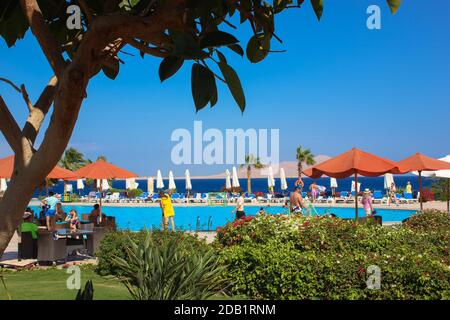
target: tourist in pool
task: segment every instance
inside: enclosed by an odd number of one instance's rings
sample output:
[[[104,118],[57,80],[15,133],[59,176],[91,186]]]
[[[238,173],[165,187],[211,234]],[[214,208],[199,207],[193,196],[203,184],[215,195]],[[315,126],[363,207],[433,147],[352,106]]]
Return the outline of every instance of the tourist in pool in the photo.
[[[370,190],[369,189],[365,189],[361,202],[364,208],[365,213],[366,217],[372,216],[373,211],[373,201]]]
[[[168,226],[169,218],[171,223],[172,231],[175,231],[174,220],[174,216],[175,214],[172,202],[172,200],[169,193],[165,193],[161,192],[160,193],[161,202],[160,200],[160,206],[162,210],[162,224],[163,230],[168,230]]]
[[[412,194],[412,186],[410,181],[408,181],[405,189],[405,193]]]
[[[47,210],[45,211],[46,223],[47,229],[50,231],[56,230],[56,207],[59,202],[60,202],[53,192],[50,192],[48,197],[43,200],[42,203],[47,206]]]
[[[294,192],[292,192],[290,199],[290,211],[291,213],[300,214],[302,213],[302,209],[306,209],[306,207],[303,202],[301,192],[300,194],[301,187],[302,186],[298,185],[294,188]]]
[[[309,188],[311,192],[312,197],[312,201],[314,204],[318,196],[319,192],[317,184],[314,181],[310,186]]]
[[[236,206],[234,210],[233,209],[232,214],[236,213],[236,218],[234,219],[238,220],[241,219],[245,217],[244,205],[244,201],[243,192],[239,192],[239,196],[236,202]]]
[[[394,203],[398,206],[399,205],[397,200],[396,193],[396,187],[394,182],[392,182],[390,187],[389,194],[389,206],[392,202]]]
[[[257,215],[265,215],[266,213],[265,209],[262,207],[260,207],[259,212],[258,210]]]

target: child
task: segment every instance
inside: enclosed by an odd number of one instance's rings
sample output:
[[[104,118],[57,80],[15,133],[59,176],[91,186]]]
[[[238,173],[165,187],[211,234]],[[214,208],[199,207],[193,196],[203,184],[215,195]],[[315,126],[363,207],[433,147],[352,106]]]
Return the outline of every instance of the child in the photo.
[[[69,222],[71,231],[72,230],[76,230],[78,225],[78,215],[76,210],[75,209],[71,209],[65,220],[67,222]]]

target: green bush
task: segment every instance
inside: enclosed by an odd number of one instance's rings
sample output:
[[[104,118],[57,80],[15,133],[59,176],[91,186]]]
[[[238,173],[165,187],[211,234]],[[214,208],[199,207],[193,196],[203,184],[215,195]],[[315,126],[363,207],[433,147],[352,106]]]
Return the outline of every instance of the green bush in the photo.
[[[204,250],[199,250],[194,246],[192,241],[188,241],[181,235],[175,237],[168,232],[157,235],[146,232],[144,241],[137,243],[130,239],[126,247],[126,256],[122,258],[114,258],[113,262],[119,269],[125,284],[132,297],[137,300],[141,300],[206,299],[221,291],[226,284],[221,274],[225,271],[225,266],[220,264],[218,256],[212,249]]]
[[[450,214],[444,211],[434,210],[426,210],[417,213],[406,220],[404,224],[408,227],[414,229],[418,230],[431,231],[445,231],[450,232]]]
[[[98,251],[96,254],[98,258],[98,262],[96,270],[99,275],[110,275],[121,276],[123,271],[112,262],[116,258],[126,258],[126,250],[131,240],[135,243],[140,243],[144,242],[146,235],[146,231],[133,232],[126,230],[119,231],[112,231],[107,233],[101,243]],[[202,251],[203,252],[209,248],[205,241],[201,240],[196,236],[184,233],[183,231],[170,232],[158,230],[152,230],[152,236],[155,241],[160,243],[162,239],[171,238],[175,239],[186,250]]]
[[[235,284],[231,289],[231,294],[243,294],[255,299],[450,299],[449,234],[419,232],[415,229],[402,227],[383,227],[373,224],[356,224],[352,221],[326,217],[306,217],[275,215],[269,215],[238,223],[232,223],[219,230],[216,245],[224,263],[229,265],[226,276]],[[378,266],[381,271],[381,290],[368,289],[366,282],[368,278],[367,270],[370,265]]]

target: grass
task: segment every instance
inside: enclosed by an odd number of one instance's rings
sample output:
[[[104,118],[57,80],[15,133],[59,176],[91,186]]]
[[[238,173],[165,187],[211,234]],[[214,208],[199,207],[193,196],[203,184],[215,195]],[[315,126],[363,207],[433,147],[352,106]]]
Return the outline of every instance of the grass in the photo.
[[[71,290],[67,289],[66,282],[70,274],[67,273],[67,269],[60,269],[52,268],[44,270],[26,270],[16,272],[8,271],[3,272],[3,277],[9,293],[13,300],[74,300],[78,290]],[[87,280],[92,280],[94,288],[94,299],[99,300],[123,300],[130,299],[127,289],[117,279],[110,277],[103,277],[96,274],[92,268],[83,267],[81,270],[81,286],[83,287]],[[7,300],[8,298],[3,286],[0,281],[0,300]]]

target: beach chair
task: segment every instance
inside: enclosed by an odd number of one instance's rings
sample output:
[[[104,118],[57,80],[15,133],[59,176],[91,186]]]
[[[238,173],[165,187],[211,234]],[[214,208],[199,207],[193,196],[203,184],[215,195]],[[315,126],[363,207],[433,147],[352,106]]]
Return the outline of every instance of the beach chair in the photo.
[[[346,203],[349,197],[349,193],[346,191],[342,191],[341,193],[340,191],[340,196],[335,198],[335,202],[337,203],[342,202]]]
[[[179,202],[181,202],[181,198],[179,193],[173,193],[171,197],[172,201],[173,202],[181,203]]]
[[[407,204],[408,202],[404,197],[399,194],[397,194],[395,195],[398,202],[402,204],[406,204],[405,203]]]
[[[373,194],[373,201],[374,205],[376,203],[380,203],[380,204],[382,203],[384,198],[382,192],[377,190],[375,190]]]
[[[208,197],[207,193],[202,193],[201,196],[201,201],[202,203],[206,203],[208,199]]]
[[[406,203],[411,204],[419,202],[417,201],[419,200],[414,198],[412,193],[404,193],[404,198],[406,202]]]

